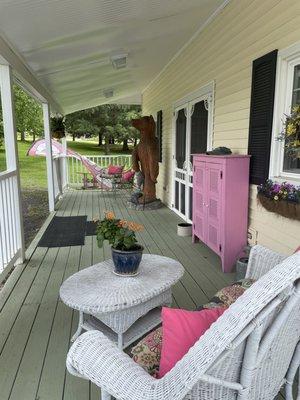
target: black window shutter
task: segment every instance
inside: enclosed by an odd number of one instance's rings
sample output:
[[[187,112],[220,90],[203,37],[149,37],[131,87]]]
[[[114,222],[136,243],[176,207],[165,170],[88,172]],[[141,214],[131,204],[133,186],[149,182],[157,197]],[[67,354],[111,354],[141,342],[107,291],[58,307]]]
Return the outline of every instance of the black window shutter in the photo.
[[[251,155],[250,164],[250,183],[255,184],[261,184],[268,178],[269,172],[270,152],[272,132],[274,98],[277,58],[278,49],[271,52],[253,61],[252,79],[249,133],[248,154]]]
[[[159,147],[159,162],[162,162],[162,110],[161,110],[157,112],[157,121],[156,125],[157,135]]]

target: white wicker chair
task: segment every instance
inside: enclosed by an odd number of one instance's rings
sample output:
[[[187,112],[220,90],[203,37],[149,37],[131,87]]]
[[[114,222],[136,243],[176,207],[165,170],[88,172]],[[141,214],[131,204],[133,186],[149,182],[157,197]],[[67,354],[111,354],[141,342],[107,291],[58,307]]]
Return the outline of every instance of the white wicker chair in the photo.
[[[213,400],[235,399],[244,400],[271,400],[275,397],[284,383],[289,380],[286,391],[287,399],[293,399],[291,392],[291,384],[299,364],[299,347],[296,351],[300,336],[300,252],[287,258],[260,246],[255,246],[251,251],[247,276],[259,280],[250,288],[223,314],[174,367],[169,373],[159,380],[153,378],[127,355],[120,350],[99,331],[90,331],[80,336],[70,349],[67,360],[68,370],[74,374],[84,376],[119,400],[171,400],[190,399]]]

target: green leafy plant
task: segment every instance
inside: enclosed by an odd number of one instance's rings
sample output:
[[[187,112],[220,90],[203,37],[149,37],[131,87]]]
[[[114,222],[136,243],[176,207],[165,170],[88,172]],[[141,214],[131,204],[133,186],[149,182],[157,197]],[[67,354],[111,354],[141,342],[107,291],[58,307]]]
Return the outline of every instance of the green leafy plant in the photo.
[[[51,128],[52,136],[55,138],[59,139],[65,136],[65,128],[64,117],[58,116],[55,116],[51,117]]]
[[[104,220],[98,221],[96,232],[98,247],[102,247],[105,240],[107,240],[111,246],[115,249],[125,251],[135,250],[140,247],[138,244],[136,237],[136,232],[143,230],[143,226],[139,224],[133,222],[115,218],[114,212],[106,212]]]
[[[300,158],[300,105],[297,105],[292,108],[290,115],[285,115],[285,120],[283,132],[279,135],[277,139],[281,141],[284,141],[284,145],[287,153],[290,157],[295,158]]]

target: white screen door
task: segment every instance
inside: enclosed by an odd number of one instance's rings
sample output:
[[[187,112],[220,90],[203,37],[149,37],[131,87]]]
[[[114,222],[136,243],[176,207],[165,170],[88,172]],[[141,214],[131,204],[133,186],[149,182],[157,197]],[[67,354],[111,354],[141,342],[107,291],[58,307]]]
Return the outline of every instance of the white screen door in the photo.
[[[173,158],[173,203],[173,210],[188,222],[192,221],[193,180],[192,157],[191,155],[197,153],[204,153],[211,148],[211,130],[212,94],[208,93],[203,96],[191,100],[176,107],[174,111],[175,144]]]

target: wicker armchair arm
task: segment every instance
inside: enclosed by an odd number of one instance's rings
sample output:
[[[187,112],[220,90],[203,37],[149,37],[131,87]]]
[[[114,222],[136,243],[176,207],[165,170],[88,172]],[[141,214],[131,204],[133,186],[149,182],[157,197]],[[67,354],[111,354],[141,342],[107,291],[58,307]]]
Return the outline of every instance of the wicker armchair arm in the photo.
[[[141,367],[122,351],[102,333],[98,331],[89,331],[80,336],[74,343],[70,349],[67,358],[67,367],[69,372],[73,375],[88,379],[105,391],[117,399],[128,400],[183,400],[193,388],[199,379],[195,366],[192,365],[190,358],[185,356],[174,368],[161,379],[156,379],[151,376]],[[190,377],[195,373],[198,379]],[[207,381],[205,373],[202,380]]]
[[[278,253],[259,245],[255,245],[251,250],[247,270],[246,274],[246,278],[249,278],[257,280],[258,279],[268,272],[278,264],[280,264],[287,256]]]
[[[89,379],[98,386],[116,398],[122,398],[122,400],[175,400],[174,391],[168,389],[168,385],[164,385],[164,378],[159,380],[152,377],[126,354],[122,351],[102,333],[98,331],[89,331],[80,336],[75,342],[70,349],[67,358],[67,367],[69,372],[74,375]],[[176,399],[183,399],[185,394],[181,393],[176,393]]]

